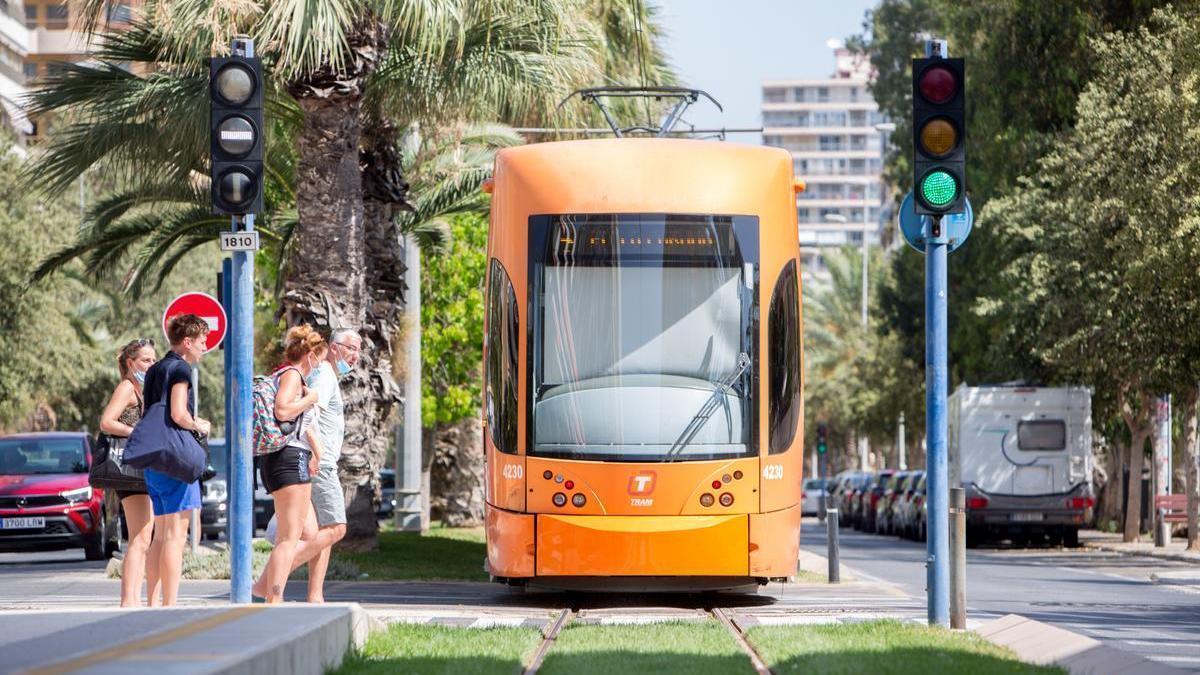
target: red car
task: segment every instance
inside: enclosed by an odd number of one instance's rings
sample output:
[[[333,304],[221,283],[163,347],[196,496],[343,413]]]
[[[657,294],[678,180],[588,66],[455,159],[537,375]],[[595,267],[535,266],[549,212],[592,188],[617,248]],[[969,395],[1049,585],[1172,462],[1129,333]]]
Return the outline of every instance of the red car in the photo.
[[[0,436],[0,552],[42,551],[84,548],[87,560],[101,560],[111,556],[118,544],[117,518],[110,516],[112,509],[105,509],[103,491],[91,488],[88,483],[88,470],[91,460],[91,442],[84,433],[48,432]]]

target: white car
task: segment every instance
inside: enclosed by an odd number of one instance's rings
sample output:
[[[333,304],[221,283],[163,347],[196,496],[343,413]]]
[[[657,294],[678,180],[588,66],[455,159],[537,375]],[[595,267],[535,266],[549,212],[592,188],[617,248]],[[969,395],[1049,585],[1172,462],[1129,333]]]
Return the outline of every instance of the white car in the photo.
[[[802,500],[801,505],[802,515],[819,515],[821,507],[822,499],[827,496],[826,486],[827,482],[823,479],[808,479],[804,481],[802,489]]]

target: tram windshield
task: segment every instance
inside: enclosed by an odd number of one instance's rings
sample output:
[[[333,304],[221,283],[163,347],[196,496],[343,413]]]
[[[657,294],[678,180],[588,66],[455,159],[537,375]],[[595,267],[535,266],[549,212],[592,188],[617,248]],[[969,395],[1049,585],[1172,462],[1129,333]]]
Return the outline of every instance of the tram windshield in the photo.
[[[728,458],[755,454],[753,420],[756,359],[758,228],[757,217],[642,214],[590,215],[535,216],[531,221],[531,356],[530,455],[616,461],[675,461]]]

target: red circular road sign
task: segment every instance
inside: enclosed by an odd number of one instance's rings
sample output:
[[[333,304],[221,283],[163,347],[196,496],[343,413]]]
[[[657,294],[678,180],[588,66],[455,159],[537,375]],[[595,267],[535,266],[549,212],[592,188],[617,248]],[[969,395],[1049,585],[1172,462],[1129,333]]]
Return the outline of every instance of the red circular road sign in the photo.
[[[194,314],[205,320],[211,328],[207,336],[207,350],[211,350],[217,347],[223,339],[227,331],[227,318],[224,308],[214,297],[202,292],[188,292],[177,297],[169,303],[163,315],[162,325],[165,336],[168,321],[175,316],[183,314]]]

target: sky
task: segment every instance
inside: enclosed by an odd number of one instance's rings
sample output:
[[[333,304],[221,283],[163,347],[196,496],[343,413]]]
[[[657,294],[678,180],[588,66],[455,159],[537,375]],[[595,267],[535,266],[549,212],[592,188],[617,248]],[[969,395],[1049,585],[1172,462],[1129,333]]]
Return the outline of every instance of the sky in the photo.
[[[761,123],[761,82],[768,79],[824,78],[833,74],[833,52],[826,44],[830,38],[842,39],[861,32],[865,11],[877,4],[874,0],[647,0],[659,8],[662,24],[668,33],[667,52],[684,85],[706,90],[724,106],[724,115],[708,102],[697,102],[684,118],[699,128],[759,127]],[[733,135],[730,140],[757,143],[758,135]]]

